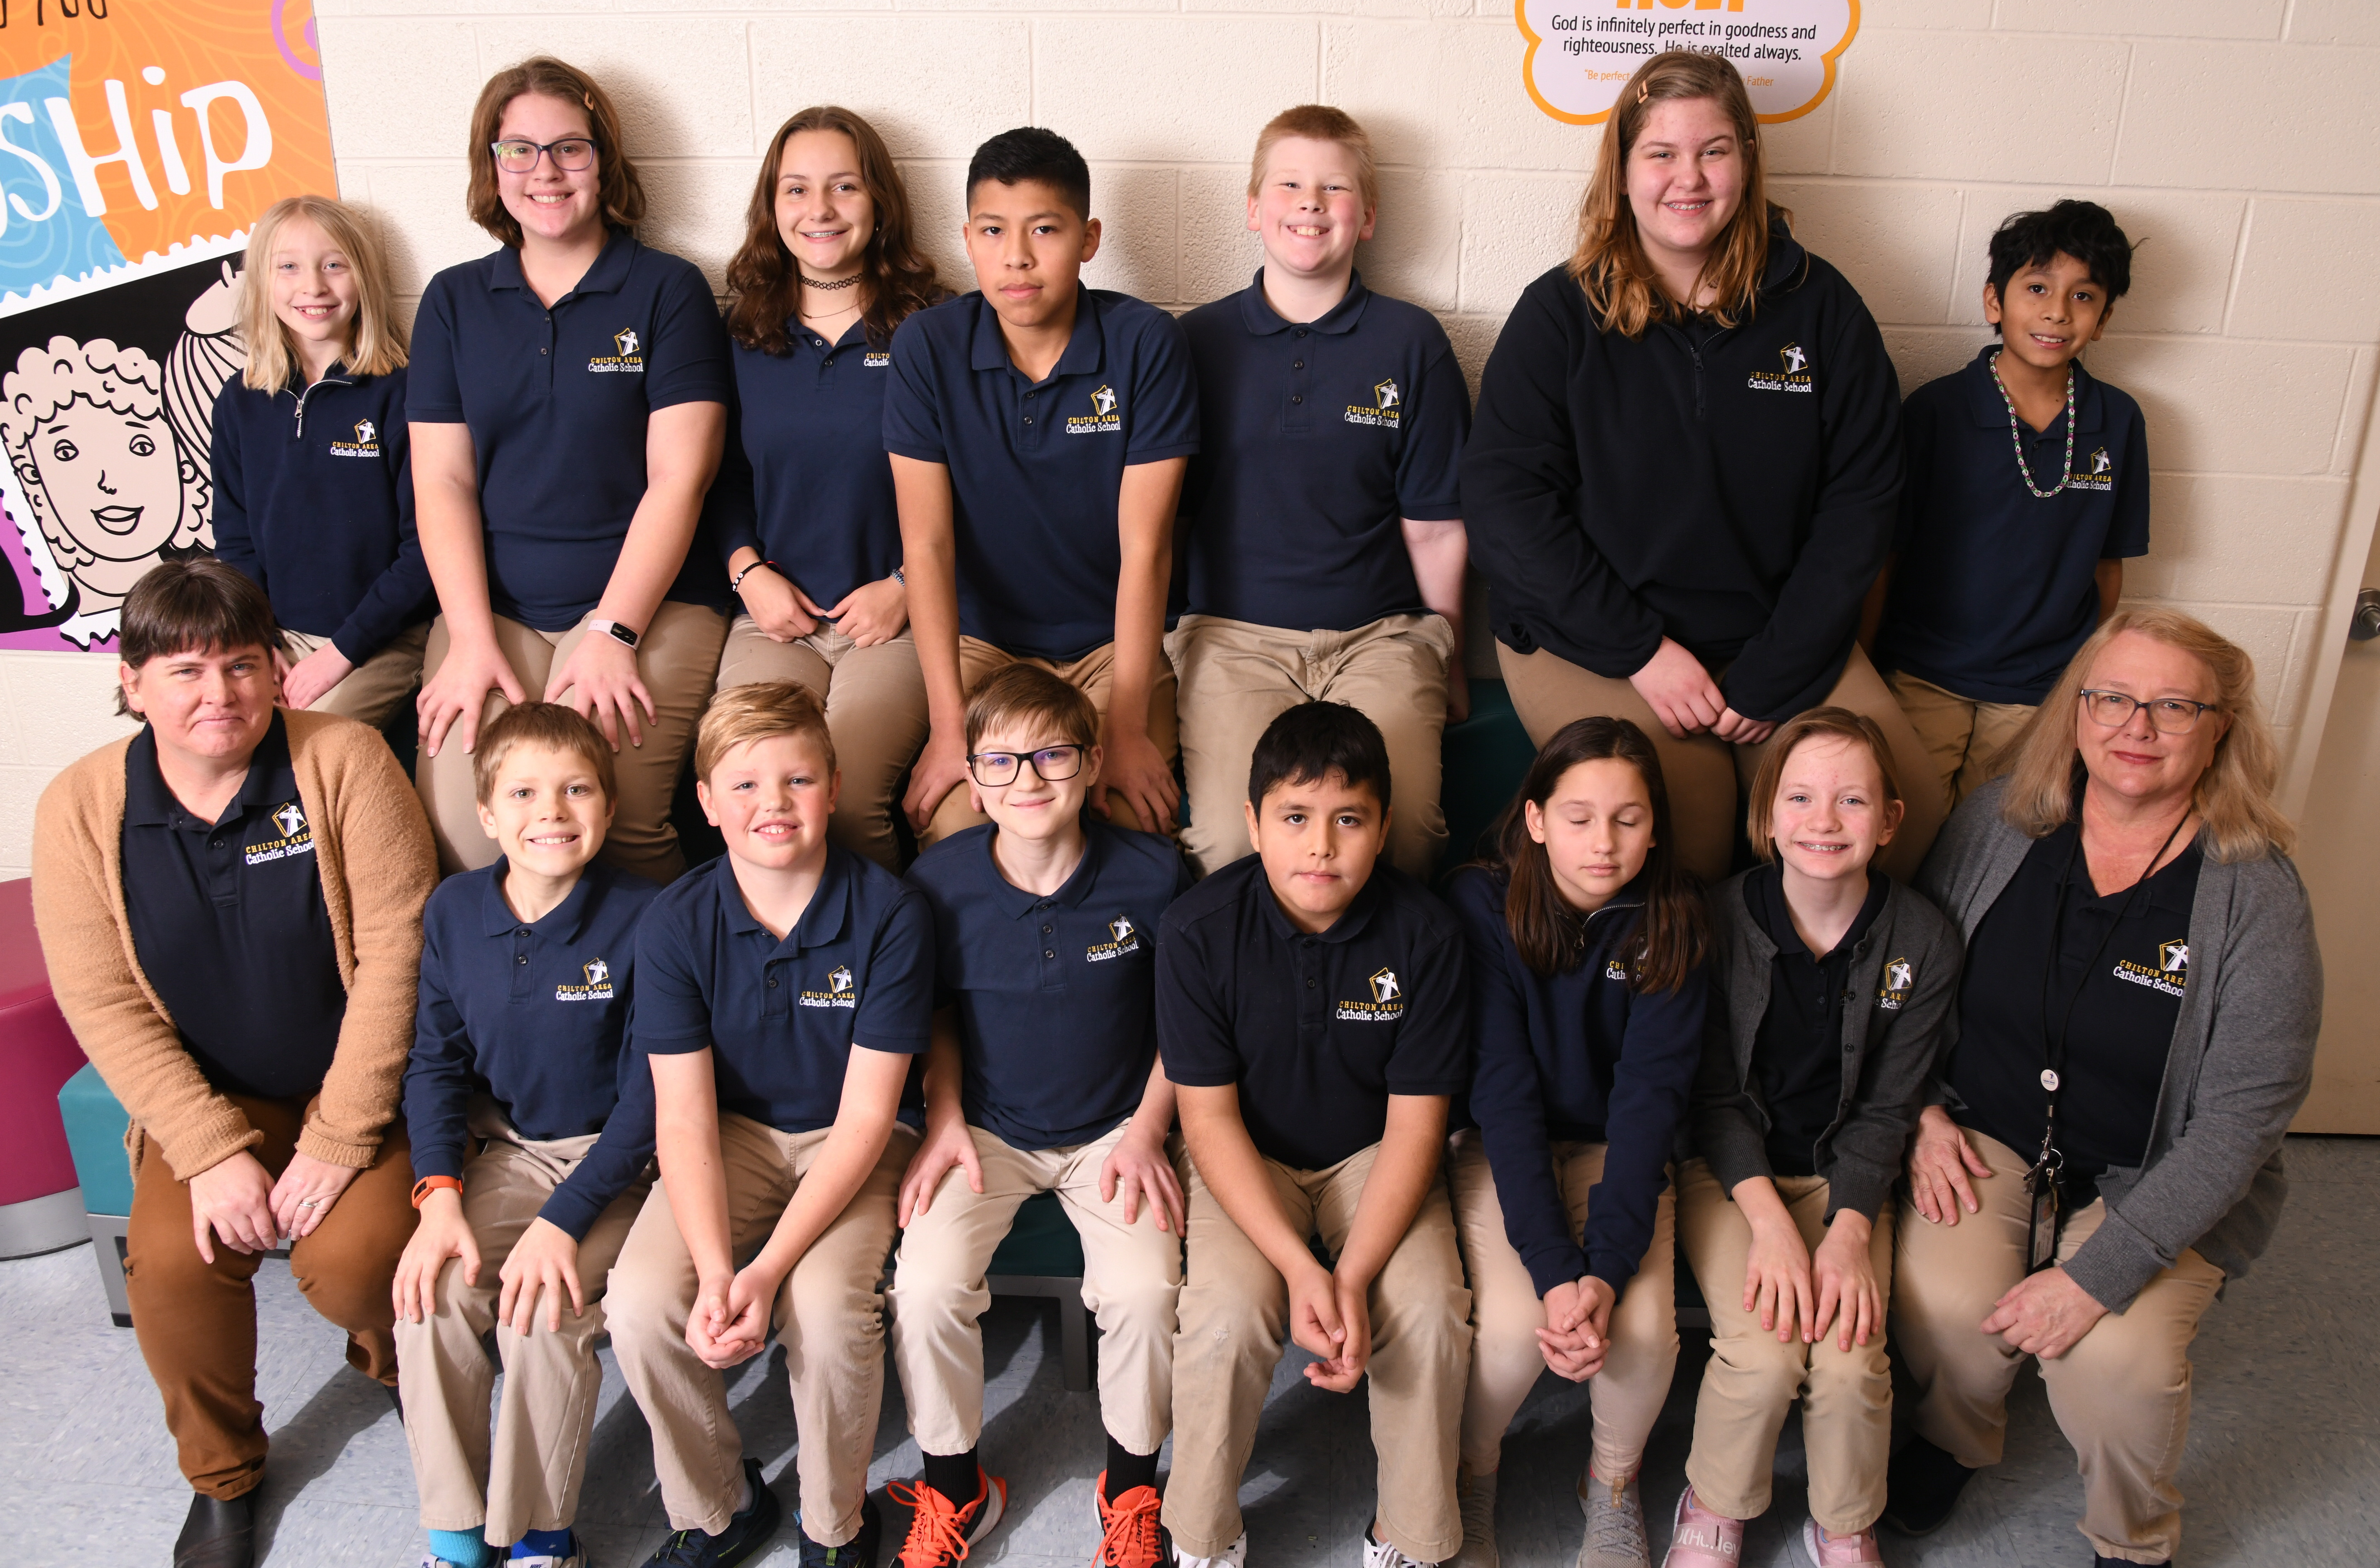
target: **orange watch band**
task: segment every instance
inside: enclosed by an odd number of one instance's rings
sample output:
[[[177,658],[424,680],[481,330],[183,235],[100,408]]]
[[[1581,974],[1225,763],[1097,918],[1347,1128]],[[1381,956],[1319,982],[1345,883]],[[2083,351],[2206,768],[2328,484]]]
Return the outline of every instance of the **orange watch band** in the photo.
[[[459,1178],[446,1175],[431,1175],[419,1179],[411,1190],[411,1204],[419,1210],[431,1192],[443,1188],[461,1192],[464,1185]]]

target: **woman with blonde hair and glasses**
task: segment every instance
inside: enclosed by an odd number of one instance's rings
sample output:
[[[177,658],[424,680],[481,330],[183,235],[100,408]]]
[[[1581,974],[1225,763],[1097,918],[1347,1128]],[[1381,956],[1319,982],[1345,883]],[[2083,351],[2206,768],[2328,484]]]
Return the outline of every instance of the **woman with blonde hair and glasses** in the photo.
[[[2009,771],[1961,803],[1926,861],[1918,884],[1960,927],[1969,945],[1951,1051],[1907,1158],[1915,1222],[1900,1227],[1892,1315],[1917,1392],[1915,1435],[1892,1464],[1886,1521],[1918,1535],[1943,1524],[1973,1471],[2000,1461],[2009,1391],[2025,1355],[2037,1356],[2052,1408],[2084,1476],[2084,1533],[2099,1564],[2169,1562],[2177,1550],[2192,1374],[2187,1349],[2224,1282],[2244,1272],[2271,1238],[2285,1196],[2282,1136],[2307,1092],[2322,1008],[2322,976],[2305,893],[2288,853],[2293,831],[2273,803],[2277,755],[2244,651],[2178,611],[2119,610],[2082,648],[2003,760]]]
[[[1655,741],[1670,793],[1681,859],[1714,885],[1729,873],[1741,794],[1778,723],[1817,705],[1845,706],[1877,722],[1901,777],[1928,777],[1925,749],[1854,639],[1863,597],[1885,563],[1902,475],[1898,383],[1873,317],[1845,277],[1794,240],[1789,213],[1767,201],[1761,140],[1742,79],[1724,58],[1678,49],[1651,58],[1628,83],[1606,125],[1572,257],[1531,283],[1513,310],[1486,368],[1461,481],[1473,561],[1487,579],[1499,662],[1530,738],[1541,744],[1566,723],[1593,713],[1631,719]],[[1898,877],[1912,872],[1940,823],[1940,806],[1921,790],[1881,864]]]

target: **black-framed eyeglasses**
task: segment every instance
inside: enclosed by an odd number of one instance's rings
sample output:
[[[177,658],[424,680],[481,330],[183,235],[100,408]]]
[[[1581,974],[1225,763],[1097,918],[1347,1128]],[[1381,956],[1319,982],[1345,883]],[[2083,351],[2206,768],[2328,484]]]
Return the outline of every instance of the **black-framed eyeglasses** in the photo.
[[[590,168],[596,161],[597,146],[591,139],[574,137],[541,144],[523,139],[504,140],[490,144],[499,170],[513,174],[533,173],[541,156],[550,156],[558,171],[577,172]]]
[[[2088,716],[2105,728],[2115,729],[2128,724],[2136,711],[2147,710],[2154,729],[2162,734],[2180,735],[2192,732],[2205,712],[2218,709],[2218,704],[2170,698],[2143,700],[2119,691],[2085,688],[2078,694]]]
[[[970,754],[966,760],[971,776],[978,784],[987,787],[1002,787],[1012,784],[1019,777],[1021,768],[1028,762],[1035,775],[1046,782],[1062,782],[1077,775],[1081,772],[1085,747],[1069,744],[1040,748],[1027,754],[990,751]]]

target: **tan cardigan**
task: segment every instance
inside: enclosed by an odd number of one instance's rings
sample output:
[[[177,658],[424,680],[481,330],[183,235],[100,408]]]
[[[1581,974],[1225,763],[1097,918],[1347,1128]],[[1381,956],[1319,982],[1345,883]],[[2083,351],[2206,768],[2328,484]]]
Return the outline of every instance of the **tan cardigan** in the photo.
[[[415,791],[380,735],[358,722],[296,711],[285,714],[293,768],[308,819],[347,1002],[331,1066],[298,1143],[300,1153],[357,1170],[370,1165],[398,1104],[402,1076],[412,1041],[424,903],[439,879],[432,839]],[[140,966],[127,915],[121,861],[129,737],[102,748],[64,770],[46,788],[38,804],[32,854],[32,893],[36,921],[55,1001],[82,1048],[140,1129],[157,1144],[183,1182],[262,1139],[240,1110],[207,1082]],[[137,1169],[141,1140],[127,1133]]]

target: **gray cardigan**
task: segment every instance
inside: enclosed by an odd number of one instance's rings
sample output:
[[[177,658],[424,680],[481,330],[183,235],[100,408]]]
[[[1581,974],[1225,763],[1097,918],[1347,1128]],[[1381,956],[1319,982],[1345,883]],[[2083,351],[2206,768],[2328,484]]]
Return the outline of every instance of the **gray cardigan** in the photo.
[[[1951,923],[1923,897],[1892,883],[1876,918],[1853,949],[1846,982],[1860,1004],[1844,1007],[1841,1089],[1836,1116],[1815,1142],[1815,1169],[1830,1184],[1826,1220],[1846,1207],[1873,1221],[1903,1165],[1910,1133],[1940,1063],[1944,1026],[1950,1014],[1962,956],[1961,943]],[[1715,991],[1688,1118],[1693,1150],[1707,1160],[1726,1190],[1753,1176],[1772,1176],[1765,1147],[1770,1121],[1753,1066],[1757,1033],[1768,1004],[1777,947],[1744,897],[1745,874],[1730,879],[1710,895],[1712,950],[1708,971]]]
[[[2284,1132],[2308,1093],[2322,1011],[2322,973],[2307,897],[2291,860],[2277,850],[2257,860],[2202,866],[2187,933],[2191,971],[2157,1098],[2149,1142],[2138,1167],[2110,1169],[2097,1185],[2107,1208],[2105,1222],[2065,1265],[2067,1272],[2104,1307],[2121,1313],[2155,1275],[2192,1247],[2231,1278],[2243,1273],[2269,1242],[2287,1193],[2282,1150]],[[1923,864],[1917,883],[1971,938],[2034,843],[2000,815],[2005,779],[1985,785],[1959,806]],[[1929,1099],[1960,1110],[1947,1085],[1937,1085]],[[1949,1020],[1955,1051],[1957,1017]]]

